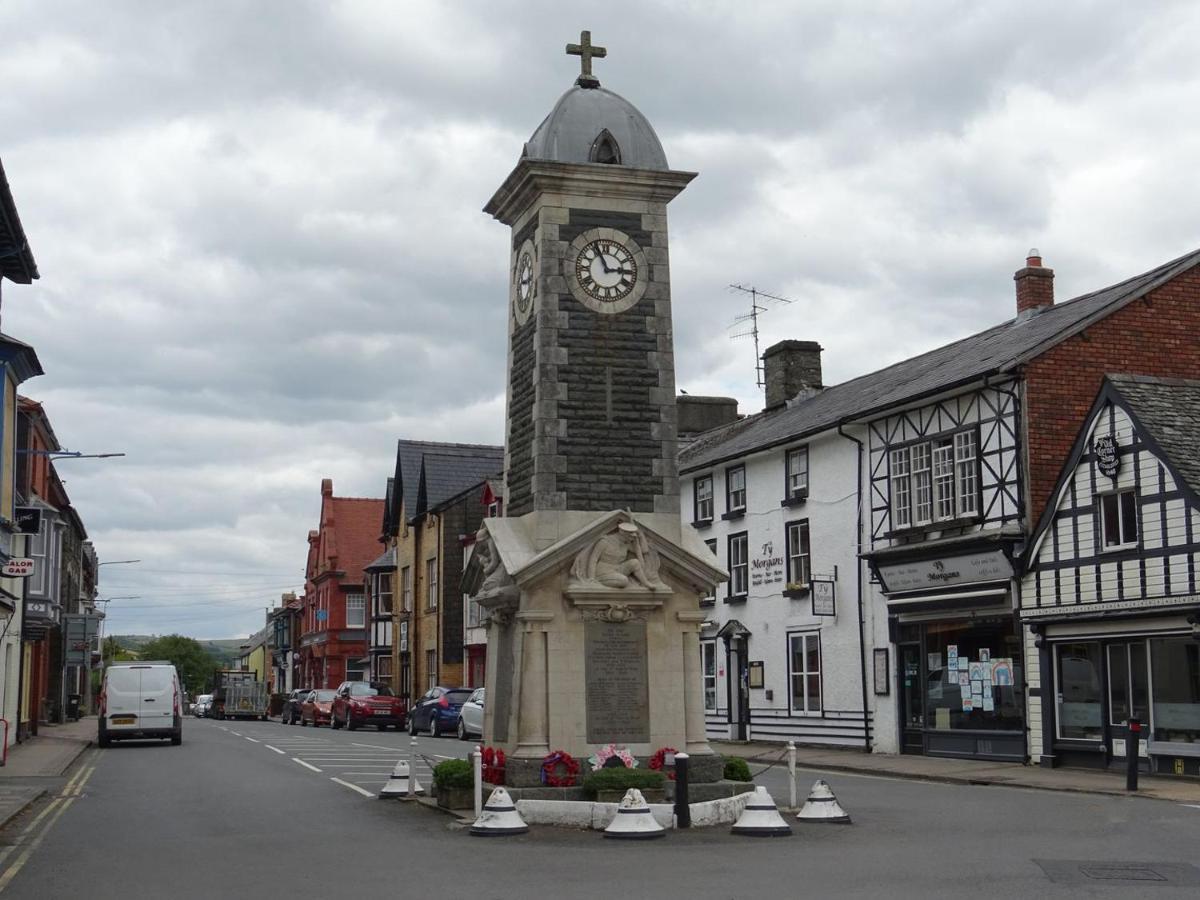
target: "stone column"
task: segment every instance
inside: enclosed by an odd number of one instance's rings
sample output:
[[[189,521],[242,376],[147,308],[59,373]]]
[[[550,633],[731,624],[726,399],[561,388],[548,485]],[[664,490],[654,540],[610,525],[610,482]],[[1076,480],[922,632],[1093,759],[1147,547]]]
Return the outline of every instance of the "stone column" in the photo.
[[[704,716],[703,689],[699,640],[699,632],[708,615],[702,610],[677,611],[676,616],[681,624],[683,651],[684,694],[686,751],[690,754],[707,754],[712,752],[707,742]]]
[[[516,618],[522,627],[521,669],[516,756],[540,760],[549,754],[548,685],[546,642],[546,623],[554,618],[552,613],[530,610],[516,613]]]

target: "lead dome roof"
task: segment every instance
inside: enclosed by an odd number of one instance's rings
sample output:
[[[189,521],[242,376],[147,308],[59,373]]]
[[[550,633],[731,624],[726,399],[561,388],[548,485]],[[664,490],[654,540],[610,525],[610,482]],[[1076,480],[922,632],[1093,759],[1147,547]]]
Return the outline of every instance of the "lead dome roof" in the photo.
[[[618,94],[598,86],[586,87],[577,83],[562,96],[525,145],[523,155],[527,158],[573,163],[597,162],[596,153],[606,133],[618,148],[620,164],[637,168],[663,170],[669,169],[661,143],[646,117],[632,104]]]

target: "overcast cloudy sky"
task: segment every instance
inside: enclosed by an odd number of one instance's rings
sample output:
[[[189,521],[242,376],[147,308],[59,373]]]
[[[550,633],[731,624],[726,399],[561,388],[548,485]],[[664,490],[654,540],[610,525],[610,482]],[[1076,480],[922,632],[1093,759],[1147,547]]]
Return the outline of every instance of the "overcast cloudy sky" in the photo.
[[[109,630],[228,637],[252,632],[283,590],[302,587],[307,531],[317,525],[320,478],[332,476],[337,494],[382,497],[397,437],[502,443],[507,230],[479,210],[514,165],[524,142],[579,71],[563,49],[585,26],[610,52],[595,68],[604,85],[633,101],[655,125],[673,167],[701,173],[670,208],[678,383],[691,394],[736,395],[746,410],[760,408],[751,343],[731,341],[728,325],[747,305],[726,286],[741,281],[795,300],[763,317],[763,346],[785,337],[820,341],[827,384],[837,382],[1007,319],[1014,313],[1012,274],[1035,245],[1054,269],[1060,299],[1112,283],[1200,246],[1200,54],[1200,5],[1193,2],[624,2],[233,2],[6,0],[0,6],[0,154],[43,278],[31,286],[5,286],[3,330],[35,345],[47,374],[23,386],[44,404],[63,445],[88,452],[126,451],[126,459],[63,461],[58,467],[103,560],[141,559],[141,564],[104,567],[99,591],[111,601]]]

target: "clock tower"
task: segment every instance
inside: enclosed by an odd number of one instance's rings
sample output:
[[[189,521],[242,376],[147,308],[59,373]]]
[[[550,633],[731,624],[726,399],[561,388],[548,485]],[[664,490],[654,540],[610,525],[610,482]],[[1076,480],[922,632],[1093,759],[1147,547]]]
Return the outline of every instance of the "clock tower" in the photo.
[[[511,229],[506,444],[506,515],[516,517],[544,511],[600,512],[621,509],[653,517],[655,527],[675,537],[679,533],[676,421],[667,207],[696,174],[670,170],[661,144],[646,117],[624,98],[602,87],[591,71],[593,58],[607,55],[584,31],[579,45],[568,45],[567,52],[581,57],[582,73],[525,144],[520,161],[484,209]],[[538,544],[547,545],[557,536],[540,529]]]

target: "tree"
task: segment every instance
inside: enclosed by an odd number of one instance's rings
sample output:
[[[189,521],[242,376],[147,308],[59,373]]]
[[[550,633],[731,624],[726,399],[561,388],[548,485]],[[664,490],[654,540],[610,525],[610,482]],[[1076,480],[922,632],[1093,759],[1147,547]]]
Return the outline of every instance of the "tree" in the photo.
[[[178,635],[168,635],[150,640],[140,649],[140,658],[147,660],[166,660],[175,665],[185,689],[193,696],[207,691],[212,687],[214,673],[219,667],[217,661],[194,639]]]

